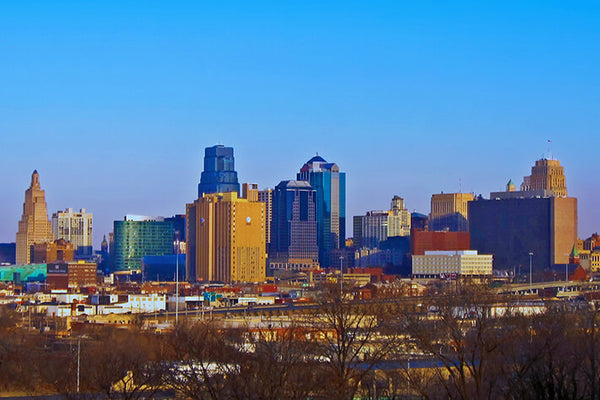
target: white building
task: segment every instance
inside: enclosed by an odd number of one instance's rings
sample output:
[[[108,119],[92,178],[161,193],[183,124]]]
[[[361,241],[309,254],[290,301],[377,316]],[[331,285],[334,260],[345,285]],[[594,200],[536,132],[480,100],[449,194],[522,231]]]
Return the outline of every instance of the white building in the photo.
[[[448,276],[490,276],[492,272],[493,255],[479,255],[476,250],[464,250],[462,251],[426,251],[424,255],[412,255],[412,275],[419,277],[434,278]]]
[[[51,223],[54,240],[63,239],[70,241],[74,245],[75,254],[84,257],[92,256],[92,214],[86,212],[85,208],[76,213],[71,207],[63,211],[59,211],[53,214]]]

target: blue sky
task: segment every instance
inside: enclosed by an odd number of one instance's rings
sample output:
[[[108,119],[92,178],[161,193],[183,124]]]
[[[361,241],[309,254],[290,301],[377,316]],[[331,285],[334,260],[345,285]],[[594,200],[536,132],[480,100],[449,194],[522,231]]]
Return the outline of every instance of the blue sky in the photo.
[[[112,221],[128,213],[166,216],[185,212],[185,204],[194,200],[201,171],[204,147],[219,143],[234,147],[240,182],[257,182],[263,188],[291,178],[316,151],[347,173],[347,218],[369,210],[387,208],[394,193],[403,196],[409,209],[428,213],[430,194],[462,190],[485,194],[502,189],[510,178],[518,185],[536,160],[548,151],[550,138],[552,154],[565,166],[569,195],[579,198],[579,230],[582,237],[599,230],[600,208],[596,206],[600,189],[596,180],[600,119],[600,6],[599,2],[505,1],[236,2],[164,1],[126,2],[24,1],[0,6],[0,170],[0,242],[13,241],[32,170],[38,169],[50,212],[69,207],[86,208],[95,214],[95,246],[112,228]]]

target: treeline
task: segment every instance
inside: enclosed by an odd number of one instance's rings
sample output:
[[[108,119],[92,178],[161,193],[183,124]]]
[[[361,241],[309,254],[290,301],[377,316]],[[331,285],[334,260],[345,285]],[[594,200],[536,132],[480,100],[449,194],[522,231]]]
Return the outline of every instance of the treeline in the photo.
[[[186,399],[348,399],[358,398],[429,399],[600,399],[600,344],[596,309],[587,303],[557,303],[542,313],[522,315],[530,310],[516,300],[501,300],[482,286],[466,285],[422,302],[417,309],[409,310],[382,305],[367,305],[341,301],[335,293],[318,309],[283,323],[279,319],[256,327],[249,323],[241,328],[226,328],[218,321],[202,321],[181,324],[170,334],[156,334],[138,329],[95,328],[87,330],[80,335],[58,340],[38,333],[32,334],[19,327],[19,318],[4,308],[0,314],[0,385],[4,391],[19,391],[32,394],[56,393],[68,398],[88,398],[133,399],[163,396]]]

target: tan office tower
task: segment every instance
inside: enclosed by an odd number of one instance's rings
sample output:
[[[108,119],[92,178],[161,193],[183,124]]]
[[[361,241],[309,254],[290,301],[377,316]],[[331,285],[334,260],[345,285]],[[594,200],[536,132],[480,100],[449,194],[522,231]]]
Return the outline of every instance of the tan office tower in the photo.
[[[34,243],[52,242],[52,236],[51,223],[48,219],[47,210],[47,206],[45,200],[45,191],[40,189],[39,175],[36,169],[32,174],[30,187],[25,192],[25,201],[23,207],[23,213],[18,225],[18,231],[16,235],[16,264],[27,264],[31,262],[31,249]]]
[[[186,207],[186,222],[188,251],[186,261],[186,269],[188,280],[195,280],[228,282],[264,282],[266,275],[265,214],[265,205],[261,202],[254,202],[238,198],[237,192],[211,194],[203,193],[202,197]]]
[[[450,193],[446,194],[442,193],[432,195],[431,200],[431,211],[429,228],[433,231],[468,231],[468,202],[473,200],[474,196],[470,193]]]
[[[86,209],[81,209],[78,213],[71,208],[69,208],[64,211],[59,211],[52,214],[52,229],[54,240],[63,239],[71,242],[74,246],[76,255],[82,257],[91,257],[93,252],[92,249],[92,223],[93,215],[86,212]]]
[[[258,184],[254,183],[243,183],[242,186],[242,196],[240,197],[251,201],[259,201],[258,194]]]
[[[532,167],[530,176],[525,176],[522,184],[521,185],[521,191],[536,191],[549,190],[554,192],[552,196],[559,197],[566,197],[567,195],[566,181],[563,168],[558,160],[541,159],[536,161],[534,166]]]
[[[271,227],[273,211],[272,212],[273,206],[273,189],[267,188],[269,189],[260,190],[258,193],[258,201],[265,203],[265,221],[266,241],[267,247],[271,242]]]

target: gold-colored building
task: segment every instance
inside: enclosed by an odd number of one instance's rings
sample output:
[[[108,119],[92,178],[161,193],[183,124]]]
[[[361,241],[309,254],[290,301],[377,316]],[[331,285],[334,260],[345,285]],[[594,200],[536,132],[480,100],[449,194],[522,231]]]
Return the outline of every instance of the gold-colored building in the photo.
[[[74,260],[74,247],[72,243],[63,239],[59,239],[51,242],[35,243],[33,246],[33,253],[31,258],[33,263],[48,263],[58,261],[65,261],[69,262]]]
[[[240,197],[251,201],[259,201],[259,195],[258,184],[254,183],[243,183],[242,186],[242,196]]]
[[[429,228],[433,231],[468,231],[468,202],[473,200],[474,197],[472,193],[442,193],[438,194],[433,194],[431,198],[431,204],[430,223]]]
[[[30,264],[32,257],[32,246],[37,243],[49,242],[53,240],[51,225],[47,213],[47,206],[45,200],[45,191],[40,189],[39,175],[36,169],[33,171],[30,187],[25,192],[25,201],[23,205],[23,213],[18,225],[18,231],[16,235],[16,264]]]
[[[550,190],[554,192],[554,196],[559,197],[566,197],[567,195],[566,181],[563,168],[558,160],[541,159],[536,161],[534,166],[532,167],[530,176],[525,176],[521,187],[521,191],[529,191]]]
[[[237,191],[227,193],[205,194],[192,204],[188,204],[186,208],[186,222],[188,250],[186,261],[186,269],[188,280],[195,280],[229,282],[263,282],[266,276],[265,209],[265,203],[238,198]]]

